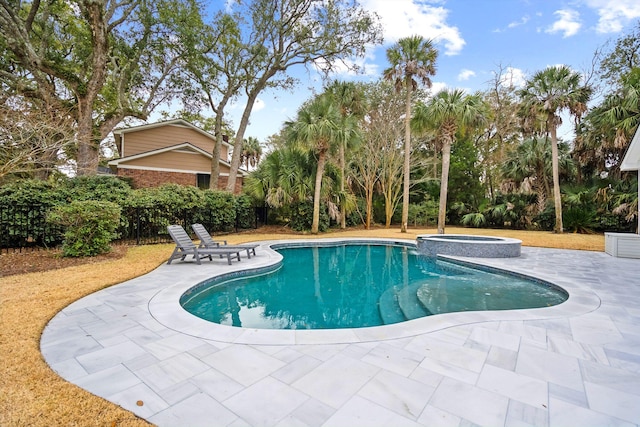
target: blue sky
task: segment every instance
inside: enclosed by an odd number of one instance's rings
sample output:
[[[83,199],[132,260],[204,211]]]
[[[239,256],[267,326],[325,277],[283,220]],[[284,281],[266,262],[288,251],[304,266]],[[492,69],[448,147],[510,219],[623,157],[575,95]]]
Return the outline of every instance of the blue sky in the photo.
[[[368,50],[366,58],[358,60],[365,70],[365,75],[356,76],[345,72],[337,73],[331,77],[346,80],[376,80],[389,65],[386,60],[385,50],[400,38],[415,34],[433,39],[438,50],[437,73],[432,79],[434,93],[444,88],[459,88],[471,91],[486,89],[497,68],[509,69],[516,83],[524,81],[526,77],[550,65],[566,64],[577,71],[589,70],[595,50],[629,32],[640,18],[640,0],[379,0],[359,0],[363,7],[379,14],[384,30],[384,44]],[[255,107],[245,137],[253,136],[264,142],[268,136],[277,132],[284,121],[294,118],[300,104],[311,96],[312,88],[321,89],[320,77],[301,68],[290,71],[302,81],[293,92],[279,91],[262,92]],[[242,98],[226,112],[235,127],[239,124],[243,103]],[[565,130],[565,138],[570,139],[569,131]]]

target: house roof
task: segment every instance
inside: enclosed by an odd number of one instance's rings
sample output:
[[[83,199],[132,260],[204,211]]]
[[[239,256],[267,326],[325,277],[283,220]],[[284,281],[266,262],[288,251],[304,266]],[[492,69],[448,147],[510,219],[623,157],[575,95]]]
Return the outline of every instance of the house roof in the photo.
[[[112,160],[108,162],[108,165],[113,166],[117,166],[130,161],[156,155],[167,152],[176,151],[186,151],[198,153],[212,160],[212,154],[188,142],[184,142],[179,144],[145,152],[134,155]],[[218,161],[225,166],[230,167],[229,163],[221,159]],[[245,175],[245,171],[239,168],[238,173],[241,177]]]
[[[640,125],[637,129],[624,157],[620,167],[621,170],[626,171],[636,170],[640,171]]]
[[[134,132],[156,128],[166,126],[178,126],[190,128],[215,141],[216,139],[215,135],[204,130],[196,126],[185,120],[181,119],[174,119],[172,120],[159,122],[137,126],[115,129],[113,131],[114,136],[118,137],[126,133]],[[226,145],[228,147],[232,147],[232,145],[223,139],[223,145]]]

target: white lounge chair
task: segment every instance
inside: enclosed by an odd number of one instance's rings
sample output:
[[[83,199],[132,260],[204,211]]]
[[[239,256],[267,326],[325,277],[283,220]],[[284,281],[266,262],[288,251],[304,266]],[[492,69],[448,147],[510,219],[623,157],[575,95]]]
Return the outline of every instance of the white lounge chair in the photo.
[[[192,224],[192,228],[200,242],[198,247],[201,248],[214,249],[212,248],[229,249],[246,250],[248,258],[256,254],[255,249],[260,245],[256,244],[228,245],[226,240],[222,241],[214,241],[211,236],[204,226],[201,224],[195,223],[197,224]]]
[[[211,261],[213,255],[226,256],[228,261],[228,264],[231,265],[231,260],[236,259],[240,262],[240,250],[232,248],[198,248],[188,235],[182,226],[178,225],[171,225],[167,227],[168,232],[176,244],[176,246],[167,263],[171,265],[171,261],[180,258],[183,262],[187,255],[192,255],[196,261],[197,264],[201,264],[200,259],[208,257]]]

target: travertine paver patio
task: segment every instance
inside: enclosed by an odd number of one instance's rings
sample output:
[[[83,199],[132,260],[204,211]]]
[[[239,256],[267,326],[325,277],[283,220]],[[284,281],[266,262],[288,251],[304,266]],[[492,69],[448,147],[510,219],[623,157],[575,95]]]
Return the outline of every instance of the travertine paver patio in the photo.
[[[260,331],[226,327],[205,322],[181,311],[176,298],[186,289],[210,276],[246,267],[256,268],[276,262],[278,257],[264,243],[254,258],[227,266],[225,261],[163,265],[149,274],[87,296],[61,311],[45,328],[40,347],[47,362],[60,376],[161,426],[585,426],[631,426],[640,424],[640,260],[615,258],[603,253],[523,247],[520,259],[483,259],[481,263],[535,276],[568,289],[572,297],[560,306],[531,310],[442,314],[386,327],[336,331]]]

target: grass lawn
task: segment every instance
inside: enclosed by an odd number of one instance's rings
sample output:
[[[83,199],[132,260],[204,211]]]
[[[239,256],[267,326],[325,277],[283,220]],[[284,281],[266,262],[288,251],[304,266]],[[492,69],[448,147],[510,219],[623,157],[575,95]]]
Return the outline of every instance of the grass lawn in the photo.
[[[150,424],[135,415],[60,378],[44,361],[39,350],[40,336],[48,321],[69,304],[100,289],[120,283],[149,272],[168,259],[174,245],[165,244],[129,248],[123,257],[44,271],[0,277],[0,426],[50,426],[54,425],[75,426],[101,425],[108,426],[141,426]],[[558,234],[547,232],[450,228],[446,229],[447,234],[476,234],[520,238],[525,246],[604,251],[604,235]],[[411,229],[406,233],[400,233],[399,228],[367,230],[357,229],[321,234],[316,237],[376,237],[414,240],[417,235],[437,233],[435,229]],[[298,234],[263,232],[257,232],[224,236],[231,244],[276,239],[309,239],[317,236]],[[0,266],[2,266],[4,255],[0,255]]]

